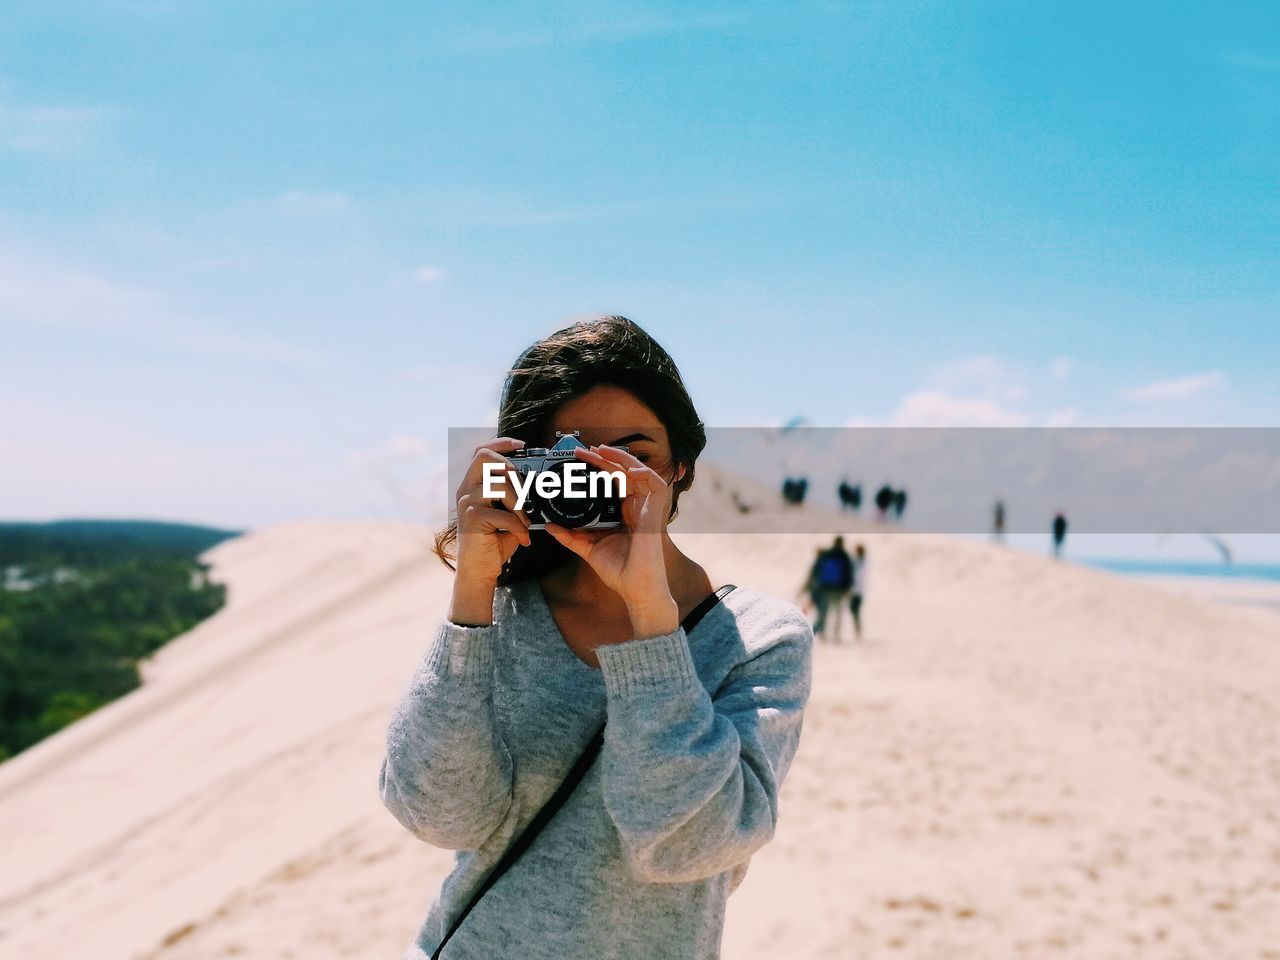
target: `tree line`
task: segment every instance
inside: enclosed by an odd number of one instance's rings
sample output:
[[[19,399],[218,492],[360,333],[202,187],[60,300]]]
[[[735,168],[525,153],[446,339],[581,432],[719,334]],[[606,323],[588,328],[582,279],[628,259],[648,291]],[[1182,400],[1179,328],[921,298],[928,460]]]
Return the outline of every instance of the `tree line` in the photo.
[[[198,559],[203,550],[237,533],[187,525],[126,521],[65,521],[49,524],[0,523],[0,760],[16,754],[141,684],[138,662],[217,611],[225,602],[225,587],[209,580],[207,566]]]

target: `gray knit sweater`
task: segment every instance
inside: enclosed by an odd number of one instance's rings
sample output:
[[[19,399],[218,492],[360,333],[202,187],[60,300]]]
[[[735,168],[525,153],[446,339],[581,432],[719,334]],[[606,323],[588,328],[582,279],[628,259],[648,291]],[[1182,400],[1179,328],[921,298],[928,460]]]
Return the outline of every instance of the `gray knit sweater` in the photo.
[[[454,865],[403,959],[429,957],[484,876],[560,783],[601,723],[608,719],[602,752],[572,795],[518,862],[484,895],[447,944],[442,957],[454,960],[702,960],[719,957],[726,899],[743,880],[750,856],[772,838],[778,817],[778,793],[798,744],[811,678],[812,630],[796,607],[748,588],[735,588],[691,630],[597,647],[600,670],[588,666],[567,645],[535,580],[497,590],[493,626],[465,627],[443,622],[391,719],[379,780],[380,798],[399,822],[424,842],[457,851]]]

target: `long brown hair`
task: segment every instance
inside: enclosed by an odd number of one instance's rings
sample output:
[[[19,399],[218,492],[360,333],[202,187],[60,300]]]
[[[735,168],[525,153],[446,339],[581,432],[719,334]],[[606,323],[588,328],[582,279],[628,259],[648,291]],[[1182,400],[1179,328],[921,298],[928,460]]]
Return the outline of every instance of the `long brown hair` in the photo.
[[[639,324],[620,316],[604,316],[572,324],[534,343],[521,354],[505,378],[499,408],[497,435],[524,440],[531,447],[545,442],[554,413],[564,404],[597,386],[608,385],[626,389],[652,409],[667,431],[672,454],[672,466],[679,478],[672,483],[671,520],[676,516],[679,495],[692,484],[696,459],[706,445],[706,432],[673,359]],[[517,547],[498,580],[499,585],[537,577],[567,561],[573,554],[543,531],[532,531],[530,547]],[[458,525],[454,518],[435,538],[435,552],[452,570]]]

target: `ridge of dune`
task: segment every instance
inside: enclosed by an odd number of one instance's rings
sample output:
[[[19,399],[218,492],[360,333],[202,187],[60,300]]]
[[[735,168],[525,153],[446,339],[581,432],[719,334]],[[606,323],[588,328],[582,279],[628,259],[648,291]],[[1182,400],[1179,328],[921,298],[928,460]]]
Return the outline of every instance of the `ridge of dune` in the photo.
[[[1124,955],[1274,956],[1280,921],[1280,722],[1280,616],[1262,608],[1224,606],[1102,572],[965,540],[879,531],[832,512],[822,522],[858,533],[874,562],[863,646],[815,645],[813,696],[773,842],[760,851],[728,908],[723,956],[1096,957]],[[90,950],[100,958],[399,956],[452,863],[452,854],[415,841],[382,808],[375,788],[386,722],[444,611],[450,576],[428,549],[430,530],[407,523],[312,521],[271,526],[216,546],[206,557],[230,591],[226,609],[161,650],[144,667],[145,686],[0,766],[0,821],[11,825],[0,880],[0,955],[55,956]],[[823,535],[675,534],[713,576],[792,598]],[[724,498],[733,476],[701,465],[681,515],[733,525],[737,511]],[[769,524],[795,517],[770,507]]]

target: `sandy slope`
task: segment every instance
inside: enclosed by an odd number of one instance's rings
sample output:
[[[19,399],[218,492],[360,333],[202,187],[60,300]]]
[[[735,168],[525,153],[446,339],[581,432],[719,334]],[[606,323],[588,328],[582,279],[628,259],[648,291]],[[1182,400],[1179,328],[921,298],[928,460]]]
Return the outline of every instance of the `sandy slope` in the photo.
[[[981,544],[921,536],[868,534],[875,565],[866,644],[817,648],[814,695],[774,842],[760,852],[728,910],[725,957],[1081,957],[1280,957],[1280,616],[1267,609],[1227,605]],[[400,524],[315,522],[276,526],[215,548],[210,557],[232,588],[229,608],[165,649],[147,666],[145,687],[0,767],[0,820],[6,831],[0,886],[0,957],[398,957],[449,867],[452,855],[414,841],[381,807],[375,786],[386,720],[444,607],[449,578],[425,548],[427,531]],[[819,537],[697,534],[683,540],[715,577],[791,596]],[[714,485],[701,476],[687,510],[721,511]]]

